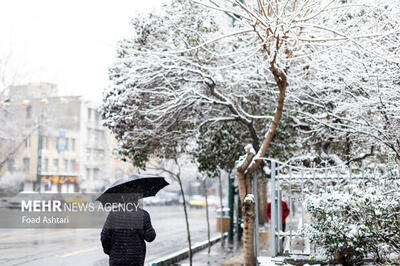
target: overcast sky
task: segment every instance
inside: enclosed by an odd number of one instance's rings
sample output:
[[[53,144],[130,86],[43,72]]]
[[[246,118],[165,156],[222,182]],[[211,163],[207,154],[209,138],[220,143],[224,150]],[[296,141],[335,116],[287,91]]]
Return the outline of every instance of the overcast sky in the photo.
[[[62,94],[73,95],[81,95],[91,100],[100,102],[102,90],[108,85],[107,68],[113,61],[115,54],[115,43],[121,38],[131,36],[133,32],[129,26],[130,17],[139,12],[150,12],[167,0],[0,0],[0,56],[11,52],[14,65],[18,65],[20,69],[30,74],[29,81],[47,81],[57,83]]]

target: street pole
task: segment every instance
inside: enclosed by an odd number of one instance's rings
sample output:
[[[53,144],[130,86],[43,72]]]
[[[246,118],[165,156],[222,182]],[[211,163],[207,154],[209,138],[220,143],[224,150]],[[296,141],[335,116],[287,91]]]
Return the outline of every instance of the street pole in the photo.
[[[242,234],[243,230],[242,225],[242,217],[241,202],[239,193],[237,193],[238,202],[237,221],[237,240],[240,241],[242,240]]]
[[[237,240],[241,242],[243,229],[242,226],[242,221],[241,223],[242,217],[241,203],[239,191],[237,191],[237,193],[235,193],[235,188],[232,183],[232,198],[234,198],[234,195],[237,194],[238,199],[237,220]],[[233,15],[232,18],[232,27],[234,27],[235,26],[236,16],[237,15]],[[232,209],[232,214],[231,218],[233,222],[233,205],[232,206],[232,207],[230,206],[228,207]],[[235,51],[235,49],[233,46],[232,51]],[[242,3],[243,3],[243,0],[238,0]],[[232,182],[228,183],[231,185]],[[228,239],[230,239],[229,236],[228,234]],[[232,230],[233,228],[233,223],[232,225]],[[232,235],[232,239],[233,241],[233,237]],[[233,202],[235,200],[232,200],[232,201]]]
[[[222,194],[222,186],[221,175],[218,175],[219,184],[219,188],[220,206],[221,210],[220,215],[221,215],[220,219],[221,229],[221,247],[225,248],[224,231],[224,208],[222,200],[223,195]]]
[[[39,115],[38,128],[38,148],[37,152],[38,156],[37,157],[37,181],[36,179],[37,185],[37,190],[40,194],[41,188],[41,176],[42,152],[42,147],[43,141],[41,131],[42,110],[41,110]]]
[[[207,227],[208,245],[208,254],[210,254],[211,249],[210,234],[210,230],[209,213],[209,209],[208,200],[207,189],[206,180],[205,178],[202,180],[205,197],[206,203],[206,211]]]
[[[229,214],[230,220],[228,236],[228,242],[231,243],[233,242],[233,234],[234,220],[233,222],[234,216],[234,190],[233,181],[231,177],[231,172],[229,172],[228,177],[228,193],[229,191],[228,200]]]

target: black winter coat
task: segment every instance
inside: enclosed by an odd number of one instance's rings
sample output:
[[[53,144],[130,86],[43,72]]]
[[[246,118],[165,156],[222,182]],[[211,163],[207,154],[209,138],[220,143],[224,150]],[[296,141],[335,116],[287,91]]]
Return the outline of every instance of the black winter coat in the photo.
[[[105,224],[101,233],[101,240],[104,252],[109,255],[109,262],[110,266],[117,266],[144,265],[146,250],[146,246],[145,241],[150,242],[154,240],[156,236],[155,230],[153,229],[148,212],[142,209],[138,209],[137,211],[118,211],[110,212],[108,216]]]

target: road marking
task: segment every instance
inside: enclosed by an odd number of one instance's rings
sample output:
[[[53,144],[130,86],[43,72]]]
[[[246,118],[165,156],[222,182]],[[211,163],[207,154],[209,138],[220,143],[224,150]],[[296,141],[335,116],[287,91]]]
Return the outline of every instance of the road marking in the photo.
[[[70,256],[75,255],[86,252],[97,249],[100,249],[100,245],[93,245],[95,246],[91,246],[86,248],[73,251],[67,252],[60,254],[57,255],[57,257],[61,257],[62,258]]]
[[[31,237],[43,236],[59,234],[63,233],[76,231],[78,229],[72,229],[68,230],[61,230],[47,232],[36,234],[31,234],[16,236],[1,238],[0,237],[0,241],[13,240],[18,239],[33,238]]]

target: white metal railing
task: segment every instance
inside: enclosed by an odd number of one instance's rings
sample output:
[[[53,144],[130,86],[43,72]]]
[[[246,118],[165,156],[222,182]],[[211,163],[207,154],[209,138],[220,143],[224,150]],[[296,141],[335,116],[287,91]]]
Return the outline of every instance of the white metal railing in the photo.
[[[305,217],[306,213],[303,204],[305,196],[305,192],[312,193],[317,193],[322,189],[326,189],[332,186],[341,186],[347,184],[356,180],[365,181],[373,179],[379,174],[385,173],[384,169],[379,169],[375,163],[366,167],[363,161],[358,169],[344,164],[331,167],[310,168],[301,166],[290,165],[273,159],[263,158],[265,162],[271,169],[270,195],[271,199],[271,235],[273,243],[273,256],[283,253],[285,248],[285,253],[292,254],[302,254],[306,255],[310,254],[312,248],[303,237],[300,232],[305,222]],[[282,229],[282,199],[288,204],[290,212],[288,218],[288,226],[285,233]],[[301,248],[292,246],[295,239],[299,240]],[[287,239],[286,244],[284,249],[283,237]],[[400,177],[400,164],[397,170]],[[295,229],[293,228],[296,223],[298,225]]]

